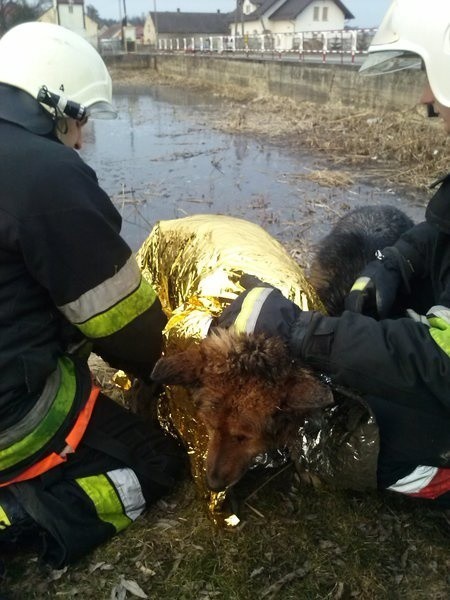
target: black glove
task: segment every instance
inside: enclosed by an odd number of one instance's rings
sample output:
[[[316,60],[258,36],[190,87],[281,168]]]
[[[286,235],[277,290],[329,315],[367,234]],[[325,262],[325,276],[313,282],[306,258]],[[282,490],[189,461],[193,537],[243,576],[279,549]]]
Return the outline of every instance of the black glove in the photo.
[[[383,319],[388,317],[396,299],[400,287],[403,282],[409,292],[409,279],[412,274],[413,270],[410,264],[395,247],[389,247],[376,253],[377,259],[367,264],[354,283],[345,301],[346,310],[365,314],[376,318]]]
[[[248,288],[226,308],[215,324],[220,327],[227,328],[232,326],[238,331],[249,333],[264,333],[269,336],[278,336],[286,340],[290,338],[291,327],[302,311],[296,304],[284,297],[280,290],[253,277],[246,274],[241,279],[240,284]]]

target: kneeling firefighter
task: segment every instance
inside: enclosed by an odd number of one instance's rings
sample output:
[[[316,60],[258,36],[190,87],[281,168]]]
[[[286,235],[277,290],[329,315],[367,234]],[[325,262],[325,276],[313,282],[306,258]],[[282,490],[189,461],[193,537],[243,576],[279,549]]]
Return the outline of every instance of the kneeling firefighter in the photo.
[[[379,250],[358,276],[345,302],[346,309],[341,316],[329,317],[315,311],[299,311],[278,293],[273,294],[277,299],[278,318],[254,320],[254,332],[280,335],[285,339],[293,356],[327,375],[332,384],[356,391],[370,408],[378,424],[380,445],[377,461],[377,486],[382,489],[433,502],[433,506],[450,509],[450,174],[431,185],[435,190],[425,210],[425,221],[404,232],[395,244]],[[369,55],[361,69],[364,74],[379,75],[405,69],[423,69],[426,77],[420,102],[431,108],[427,114],[441,116],[446,133],[450,135],[450,3],[446,0],[393,0],[369,48]],[[249,307],[267,290],[255,288],[238,299],[233,310],[238,316],[244,306],[244,316],[250,313]]]
[[[152,428],[104,395],[93,381],[87,361],[92,349],[110,363],[146,381],[161,350],[161,333],[166,320],[155,292],[142,277],[132,251],[120,234],[121,218],[106,193],[99,187],[96,175],[75,151],[82,147],[83,126],[89,117],[113,118],[111,78],[101,57],[89,43],[64,27],[36,22],[19,25],[6,33],[0,41],[0,178],[2,182],[0,209],[0,547],[27,532],[43,540],[42,558],[57,569],[75,560],[129,525],[146,507],[171,489],[183,470],[184,459],[178,446],[156,425]]]

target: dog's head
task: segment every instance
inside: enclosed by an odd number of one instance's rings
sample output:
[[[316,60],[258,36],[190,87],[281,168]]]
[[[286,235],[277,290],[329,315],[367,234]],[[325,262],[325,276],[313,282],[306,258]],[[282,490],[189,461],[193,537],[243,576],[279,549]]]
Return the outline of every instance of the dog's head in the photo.
[[[151,377],[159,383],[181,385],[190,388],[199,417],[205,425],[208,435],[208,444],[206,462],[206,474],[209,487],[216,492],[236,483],[245,473],[256,456],[274,447],[279,447],[286,443],[310,413],[333,403],[331,391],[315,377],[309,369],[299,365],[291,359],[282,339],[260,335],[236,334],[230,330],[218,329],[205,339],[183,352],[162,358],[157,362]]]

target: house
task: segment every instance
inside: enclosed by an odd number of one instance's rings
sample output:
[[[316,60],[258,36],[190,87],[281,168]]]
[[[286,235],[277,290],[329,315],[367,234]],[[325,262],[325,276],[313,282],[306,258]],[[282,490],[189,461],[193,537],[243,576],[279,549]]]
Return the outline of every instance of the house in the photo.
[[[182,12],[179,9],[175,12],[150,12],[147,17],[144,26],[143,38],[144,44],[155,46],[156,45],[166,44],[171,40],[187,38],[197,44],[197,40],[214,36],[225,36],[229,35],[230,15],[218,11],[214,13]]]
[[[136,45],[139,46],[143,44],[144,42],[144,26],[142,25],[136,25],[135,28],[136,41]]]
[[[83,37],[95,47],[98,48],[98,24],[85,13],[84,0],[53,0],[53,6],[44,12],[37,20],[43,22],[58,24],[68,29],[77,33]]]
[[[243,0],[242,11],[234,11],[231,28],[231,35],[294,34],[301,32],[306,32],[344,29],[345,21],[354,18],[353,14],[348,10],[340,0]]]
[[[104,25],[98,32],[99,48],[98,48],[101,54],[115,53],[120,52],[123,48],[123,31],[121,22],[108,27]]]

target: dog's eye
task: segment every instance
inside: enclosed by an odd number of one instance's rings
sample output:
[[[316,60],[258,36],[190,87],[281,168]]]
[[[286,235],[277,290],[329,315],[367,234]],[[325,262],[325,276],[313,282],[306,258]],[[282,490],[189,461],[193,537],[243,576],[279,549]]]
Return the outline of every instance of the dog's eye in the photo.
[[[249,436],[242,434],[236,434],[238,435],[234,435],[233,438],[236,442],[241,443],[243,443],[249,440],[250,439]]]

